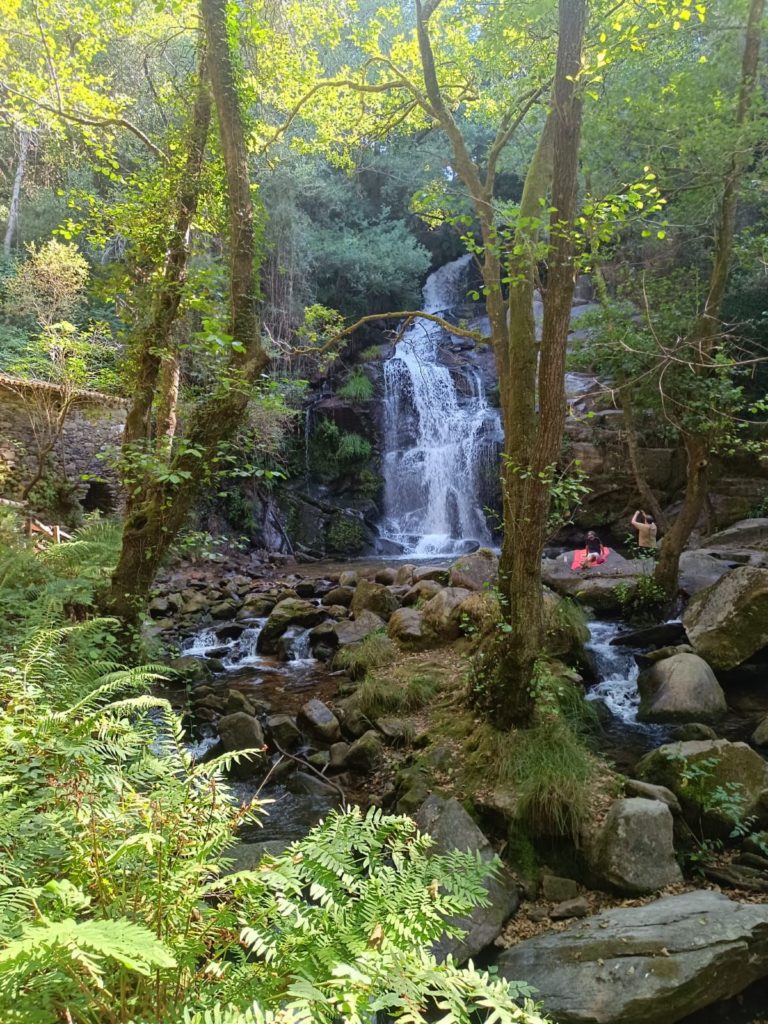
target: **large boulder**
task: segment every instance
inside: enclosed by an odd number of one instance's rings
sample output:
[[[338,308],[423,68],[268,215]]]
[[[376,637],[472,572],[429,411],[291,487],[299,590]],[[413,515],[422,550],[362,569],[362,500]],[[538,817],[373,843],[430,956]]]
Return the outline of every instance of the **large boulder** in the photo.
[[[486,548],[481,548],[474,552],[461,557],[450,567],[449,582],[450,587],[459,587],[474,591],[479,591],[490,588],[495,581],[498,573],[499,559],[493,552]]]
[[[717,892],[705,890],[664,897],[649,904],[610,910],[581,921],[560,932],[544,934],[511,947],[498,957],[499,974],[507,980],[523,980],[533,986],[547,1013],[561,1024],[674,1024],[696,1011],[724,999],[732,997],[768,973],[768,906],[734,901]]]
[[[715,584],[699,593],[692,599],[683,616],[683,623],[690,642],[699,655],[716,669],[730,669],[739,665],[768,644],[768,569],[744,566],[729,571]]]
[[[419,582],[411,586],[406,592],[403,597],[403,604],[408,606],[427,601],[443,590],[443,585],[433,580],[420,580]]]
[[[388,633],[391,638],[408,647],[421,647],[428,644],[429,638],[424,628],[422,612],[414,607],[397,609],[390,618],[388,626]]]
[[[466,932],[461,938],[442,937],[436,945],[435,953],[441,960],[452,954],[459,963],[475,956],[497,937],[507,919],[515,913],[519,904],[519,895],[513,879],[505,869],[501,868],[485,880],[489,904],[484,908],[476,908],[468,915],[454,922]],[[472,853],[486,863],[493,861],[495,856],[490,843],[458,801],[433,794],[426,799],[414,816],[420,829],[430,834],[434,842],[434,853],[447,854],[455,850]]]
[[[766,799],[768,783],[768,764],[747,744],[730,742],[724,739],[683,741],[664,745],[646,754],[638,764],[636,770],[639,778],[669,788],[679,800],[686,820],[697,830],[702,829],[708,835],[727,838],[737,820],[754,816],[761,823],[768,820]]]
[[[614,801],[604,823],[597,834],[587,846],[586,854],[590,872],[597,884],[608,889],[629,894],[646,894],[655,892],[682,880],[681,870],[676,860],[673,842],[673,816],[667,804],[662,801],[633,797]]]
[[[248,749],[261,749],[264,744],[264,734],[258,719],[243,711],[239,711],[222,717],[219,722],[218,727],[221,741],[225,751],[236,751]]]
[[[386,624],[379,616],[369,611],[364,611],[357,614],[354,620],[345,620],[334,624],[333,629],[337,646],[345,646],[359,642],[371,633],[386,629]]]
[[[641,698],[638,714],[639,721],[655,723],[706,722],[718,720],[727,710],[724,694],[711,668],[702,658],[690,653],[679,653],[658,661],[638,676],[638,686]]]
[[[681,590],[690,597],[711,586],[732,569],[736,567],[736,563],[721,558],[709,551],[695,549],[682,552],[679,563],[679,585]]]
[[[371,612],[386,621],[398,607],[400,603],[393,593],[384,585],[367,580],[362,578],[358,583],[351,601],[351,609],[356,618],[363,611]]]
[[[752,549],[760,551],[768,551],[768,518],[754,518],[738,521],[725,529],[707,538],[707,545],[709,549]]]
[[[571,553],[556,559],[542,559],[542,575],[544,583],[550,588],[563,596],[574,598],[581,603],[603,612],[619,611],[621,607],[619,587],[635,585],[638,577],[652,573],[652,565],[648,559],[627,560],[612,550],[604,564],[574,572],[571,568]]]
[[[296,597],[282,600],[272,610],[258,638],[257,646],[260,653],[275,654],[278,649],[278,640],[289,627],[295,625],[307,628],[317,625],[326,615],[325,611],[317,606],[305,600]]]
[[[451,587],[441,591],[428,601],[423,608],[424,624],[439,640],[452,640],[459,637],[461,630],[461,620],[459,607],[471,592],[465,588]]]
[[[353,742],[346,754],[345,765],[359,772],[367,772],[373,770],[382,759],[384,751],[384,747],[380,735],[374,730],[369,730]]]

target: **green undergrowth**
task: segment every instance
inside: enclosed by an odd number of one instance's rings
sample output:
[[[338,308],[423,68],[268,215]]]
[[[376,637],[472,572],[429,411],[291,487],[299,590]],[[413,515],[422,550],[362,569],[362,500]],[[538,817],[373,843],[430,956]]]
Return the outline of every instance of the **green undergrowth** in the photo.
[[[346,670],[352,679],[362,679],[371,671],[391,664],[395,659],[397,652],[393,641],[389,638],[384,630],[377,630],[368,635],[360,641],[342,648],[336,654],[334,660],[334,667]]]
[[[566,836],[576,839],[589,820],[591,795],[599,774],[599,763],[562,717],[551,717],[543,720],[530,729],[502,733],[485,723],[479,723],[465,744],[466,758],[464,768],[466,782],[475,787],[508,789],[514,799],[517,817],[533,836]]]
[[[441,689],[442,680],[435,675],[424,672],[415,672],[400,680],[391,676],[368,675],[356,693],[356,701],[363,714],[372,719],[386,714],[414,712],[429,704]]]

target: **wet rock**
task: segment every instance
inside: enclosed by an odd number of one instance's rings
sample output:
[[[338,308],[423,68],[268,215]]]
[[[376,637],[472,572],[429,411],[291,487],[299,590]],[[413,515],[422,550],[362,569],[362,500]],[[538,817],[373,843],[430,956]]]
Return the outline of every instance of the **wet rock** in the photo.
[[[356,587],[358,580],[358,575],[357,571],[347,570],[340,573],[338,582],[341,587]]]
[[[386,586],[390,586],[396,582],[396,571],[392,568],[385,568],[380,570],[376,573],[374,578],[375,582]]]
[[[405,646],[420,647],[428,643],[429,638],[424,629],[423,612],[415,608],[398,608],[391,617],[388,626],[388,636]]]
[[[219,601],[211,605],[210,610],[211,617],[216,620],[233,619],[241,603],[237,600],[233,598],[223,601]]]
[[[266,723],[270,735],[279,747],[288,751],[294,751],[300,746],[302,738],[301,732],[294,717],[286,714],[276,714],[268,717]]]
[[[357,706],[353,705],[344,709],[343,718],[343,727],[344,733],[352,739],[356,739],[360,737],[371,728],[371,722],[360,710]]]
[[[499,871],[485,880],[488,902],[486,908],[476,908],[468,915],[452,922],[464,930],[465,934],[458,938],[443,936],[436,945],[435,952],[439,960],[452,954],[459,963],[475,956],[497,937],[507,919],[514,914],[519,905],[519,897],[516,884],[505,868],[501,867]],[[495,856],[490,843],[458,801],[433,794],[423,803],[414,817],[420,829],[430,834],[434,842],[434,853],[447,854],[455,850],[472,853],[486,863],[494,862]]]
[[[681,725],[675,728],[672,735],[675,740],[685,741],[692,740],[713,740],[717,739],[717,735],[711,727],[703,723],[693,722]]]
[[[768,821],[765,794],[768,783],[768,764],[747,744],[716,740],[678,742],[664,745],[645,755],[636,767],[639,778],[667,787],[679,800],[684,816],[692,827],[703,830],[706,835],[725,838],[729,836],[735,822],[734,813],[741,818],[754,816],[760,824]],[[720,798],[721,793],[730,794],[731,798],[725,805]]]
[[[292,774],[288,783],[288,788],[293,792],[303,793],[325,797],[335,802],[339,800],[339,793],[335,786],[323,781],[315,775],[308,772],[297,771]]]
[[[730,571],[711,587],[701,592],[692,599],[683,616],[683,624],[691,644],[700,656],[716,669],[730,669],[739,665],[768,644],[768,569],[744,566]]]
[[[427,601],[442,591],[443,586],[433,580],[422,580],[410,587],[403,596],[402,603],[406,606],[410,606],[415,604],[420,601]]]
[[[341,739],[340,725],[338,719],[323,702],[315,698],[307,702],[302,706],[299,716],[299,724],[313,735],[327,743],[333,743]]]
[[[621,634],[611,641],[612,646],[626,646],[637,648],[646,649],[670,646],[688,642],[682,623],[678,622],[670,622],[644,628]]]
[[[498,573],[499,559],[493,552],[485,548],[480,548],[475,552],[462,556],[450,567],[449,576],[449,586],[458,587],[473,591],[479,591],[486,590],[494,584]]]
[[[277,603],[274,598],[269,598],[259,595],[249,595],[244,604],[239,610],[236,617],[238,621],[242,618],[262,618],[268,616],[272,611]]]
[[[377,732],[370,729],[354,741],[347,752],[346,763],[348,767],[360,772],[368,772],[377,766],[383,757],[384,749],[381,739]]]
[[[541,880],[541,897],[549,902],[556,902],[558,903],[576,898],[579,894],[579,885],[575,880],[558,876],[545,874]]]
[[[244,631],[245,627],[238,624],[231,624],[217,628],[215,632],[218,639],[223,640],[235,640],[239,638]]]
[[[328,750],[320,750],[311,754],[307,759],[308,763],[318,770],[323,771],[328,767],[330,760],[330,754]]]
[[[452,640],[458,638],[461,631],[460,606],[470,593],[467,589],[451,587],[443,590],[424,605],[423,612],[423,620],[426,627],[437,637],[443,640]]]
[[[386,621],[399,606],[399,601],[384,585],[371,582],[362,578],[355,589],[350,608],[357,619],[361,612],[369,611]]]
[[[324,610],[310,603],[299,598],[288,598],[275,605],[258,638],[258,649],[261,653],[274,654],[278,649],[277,639],[291,626],[296,625],[307,628],[317,625],[325,616]]]
[[[588,915],[590,910],[589,905],[585,897],[579,897],[560,902],[551,909],[549,913],[550,920],[564,920],[584,917]]]
[[[350,607],[355,591],[352,587],[344,586],[338,586],[327,592],[322,598],[323,605],[339,605],[345,607]]]
[[[641,696],[638,719],[645,722],[666,723],[716,721],[724,715],[727,709],[724,693],[709,665],[701,658],[694,654],[680,653],[659,661],[638,676],[638,686]]]
[[[218,726],[221,743],[225,751],[259,750],[264,744],[264,738],[261,726],[257,719],[243,712],[238,712],[221,718]],[[231,767],[231,773],[238,777],[246,777],[252,773],[254,768],[264,762],[263,753],[242,759]]]
[[[369,611],[363,611],[352,620],[348,620],[336,623],[334,629],[338,646],[344,646],[358,642],[363,639],[369,634],[386,628],[385,622],[377,615]]]
[[[649,894],[682,880],[682,875],[674,854],[673,837],[673,819],[669,807],[663,802],[635,797],[614,801],[599,832],[587,845],[585,852],[590,872],[599,883],[615,891],[630,894]]]
[[[523,979],[537,989],[536,1000],[542,1000],[545,1012],[561,1024],[673,1024],[694,1012],[736,994],[768,973],[768,906],[733,901],[719,893],[706,890],[665,897],[643,906],[623,907],[599,913],[561,932],[545,934],[518,944],[501,953],[498,962],[499,974],[507,980]]]
[[[280,636],[276,642],[276,652],[281,661],[288,662],[304,655],[297,652],[297,645],[308,631],[300,626],[291,626]]]
[[[316,585],[314,581],[310,580],[302,580],[295,585],[294,590],[299,597],[306,599],[314,597],[316,593]]]

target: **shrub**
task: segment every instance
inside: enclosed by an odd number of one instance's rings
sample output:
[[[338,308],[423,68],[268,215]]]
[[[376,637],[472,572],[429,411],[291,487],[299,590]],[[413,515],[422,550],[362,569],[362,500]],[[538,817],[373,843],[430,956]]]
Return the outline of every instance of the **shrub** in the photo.
[[[370,458],[372,450],[370,442],[362,436],[353,432],[342,433],[340,438],[337,450],[337,457],[340,463],[346,464],[358,462],[362,462]]]
[[[357,555],[365,548],[365,534],[363,525],[358,519],[339,513],[332,518],[326,534],[326,544],[329,551],[341,555]]]
[[[624,583],[617,585],[615,592],[625,618],[633,624],[644,624],[656,622],[666,603],[666,596],[662,587],[657,583],[651,574],[639,576],[634,584]]]
[[[357,402],[366,402],[371,400],[374,396],[374,385],[366,373],[361,370],[356,370],[351,373],[342,387],[338,391],[339,396],[346,399]]]

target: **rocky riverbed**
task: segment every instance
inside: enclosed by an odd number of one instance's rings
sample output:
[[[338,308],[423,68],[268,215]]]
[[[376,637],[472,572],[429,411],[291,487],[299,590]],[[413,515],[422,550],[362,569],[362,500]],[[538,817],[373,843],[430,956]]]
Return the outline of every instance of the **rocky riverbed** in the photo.
[[[463,766],[479,723],[464,704],[468,656],[499,615],[494,594],[495,555],[483,549],[449,564],[359,564],[195,569],[170,575],[152,609],[152,632],[171,651],[178,687],[170,693],[184,712],[197,757],[248,750],[232,768],[234,797],[246,799],[258,792],[272,801],[264,829],[244,835],[235,858],[246,864],[294,839],[339,802],[375,803],[415,816],[440,844],[503,854],[507,866],[457,954],[476,956],[494,940],[518,950],[548,934],[560,949],[570,921],[585,918],[603,928],[595,913],[617,905],[657,906],[661,945],[642,955],[671,961],[661,972],[681,998],[671,1001],[664,986],[630,1010],[581,1008],[570,1018],[540,979],[545,1004],[564,1020],[672,1022],[705,1005],[685,965],[691,959],[675,929],[680,918],[694,923],[715,888],[726,888],[740,923],[746,921],[748,906],[768,899],[768,799],[768,778],[762,750],[768,739],[765,696],[755,682],[768,640],[768,618],[762,614],[765,580],[758,547],[746,561],[741,546],[739,559],[720,557],[717,577],[701,588],[680,621],[630,636],[614,622],[594,620],[590,628],[579,605],[588,601],[592,576],[563,602],[562,568],[548,574],[549,656],[563,686],[589,697],[603,725],[595,740],[624,775],[603,760],[587,827],[578,837],[534,839],[522,828],[513,785],[502,792],[469,778]],[[749,954],[750,970],[725,969],[729,984],[712,987],[711,1001],[722,1000],[768,973],[763,963],[764,924],[758,913],[748,939],[737,930],[731,942]],[[604,595],[648,572],[645,566],[624,572],[618,560],[597,588]],[[667,922],[664,899],[687,897]],[[734,609],[743,629],[734,645]]]

